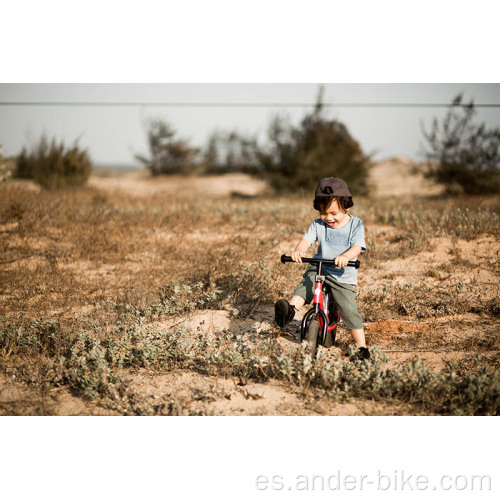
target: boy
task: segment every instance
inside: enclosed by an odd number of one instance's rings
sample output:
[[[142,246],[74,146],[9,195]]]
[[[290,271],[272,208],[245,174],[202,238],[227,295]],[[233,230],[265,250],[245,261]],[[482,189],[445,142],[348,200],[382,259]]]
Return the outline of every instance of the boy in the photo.
[[[358,313],[355,300],[357,283],[357,269],[353,267],[346,267],[349,261],[355,261],[358,255],[366,249],[362,219],[348,215],[348,211],[353,205],[352,196],[346,183],[341,179],[330,177],[322,179],[316,189],[313,207],[319,211],[320,218],[313,222],[291,255],[293,261],[301,263],[311,245],[319,242],[318,251],[313,258],[334,259],[336,267],[327,264],[322,267],[326,277],[326,281],[330,286],[344,323],[349,328],[354,340],[360,349],[357,354],[360,359],[367,359],[371,356],[366,346],[361,314]],[[275,303],[275,321],[282,328],[294,318],[295,311],[313,300],[315,276],[317,272],[316,266],[309,266],[301,283],[297,286],[290,302],[282,298]]]

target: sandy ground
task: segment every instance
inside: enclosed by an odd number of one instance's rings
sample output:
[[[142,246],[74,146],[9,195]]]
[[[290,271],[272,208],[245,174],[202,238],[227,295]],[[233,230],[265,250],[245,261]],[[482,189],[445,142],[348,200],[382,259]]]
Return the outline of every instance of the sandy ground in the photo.
[[[103,176],[99,175],[92,175],[88,184],[104,191],[121,191],[139,197],[145,197],[157,194],[188,196],[201,195],[211,197],[221,197],[234,196],[251,197],[264,192],[267,188],[266,182],[251,178],[244,174],[230,174],[222,176],[175,176],[151,178],[148,172],[142,171],[134,171],[118,175]]]
[[[424,173],[425,167],[417,164],[408,158],[400,157],[395,157],[376,164],[370,172],[369,181],[374,188],[374,195],[381,197],[388,196],[432,196],[441,194],[443,190],[441,186],[437,185],[430,180],[425,178]]]
[[[134,171],[119,175],[92,175],[89,184],[103,190],[114,191],[123,191],[139,197],[143,197],[161,193],[167,195],[171,194],[182,195],[202,194],[209,197],[242,196],[252,196],[265,192],[267,188],[264,181],[251,178],[244,174],[230,174],[222,176],[209,176],[197,177],[173,176],[162,178],[151,178],[146,171]],[[437,195],[442,192],[442,188],[424,177],[423,168],[408,158],[397,157],[375,164],[370,173],[369,182],[374,189],[374,194],[381,197],[388,196],[424,196]]]

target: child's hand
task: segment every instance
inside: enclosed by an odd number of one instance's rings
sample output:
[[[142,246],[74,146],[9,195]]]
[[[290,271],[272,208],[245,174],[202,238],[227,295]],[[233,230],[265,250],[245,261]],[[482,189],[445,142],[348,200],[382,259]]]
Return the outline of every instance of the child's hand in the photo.
[[[298,263],[302,263],[302,257],[306,257],[307,253],[305,252],[297,251],[295,251],[291,253],[291,257],[293,261]]]
[[[298,263],[302,263],[302,258],[307,256],[307,251],[311,245],[307,240],[303,239],[297,244],[295,250],[292,250],[291,257],[294,262]]]
[[[336,257],[334,262],[337,267],[346,267],[348,264],[349,260],[348,258],[341,255]]]

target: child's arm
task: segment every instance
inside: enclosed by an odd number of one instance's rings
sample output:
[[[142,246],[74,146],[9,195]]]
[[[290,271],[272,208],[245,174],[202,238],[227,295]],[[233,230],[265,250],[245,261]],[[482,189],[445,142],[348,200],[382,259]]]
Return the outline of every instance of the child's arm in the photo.
[[[339,267],[346,267],[349,261],[355,258],[361,253],[362,249],[363,248],[359,245],[354,245],[348,250],[335,258],[335,265]]]
[[[303,239],[297,244],[297,245],[294,252],[292,252],[291,257],[293,261],[298,263],[302,263],[302,262],[301,258],[306,256],[307,252],[307,251],[311,245],[307,240]]]

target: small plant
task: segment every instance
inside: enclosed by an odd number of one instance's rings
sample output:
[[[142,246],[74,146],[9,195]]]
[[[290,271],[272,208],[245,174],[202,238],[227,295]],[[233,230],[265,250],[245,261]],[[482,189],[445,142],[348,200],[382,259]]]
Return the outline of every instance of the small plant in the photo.
[[[210,283],[196,282],[192,284],[184,284],[177,282],[172,282],[163,286],[160,291],[160,301],[149,306],[142,314],[147,317],[152,316],[170,316],[194,311],[200,309],[206,309],[216,305],[220,296],[223,292],[217,288],[216,283]]]
[[[55,139],[50,142],[44,134],[38,143],[30,149],[24,146],[17,160],[16,178],[31,178],[44,188],[50,190],[72,186],[78,186],[86,183],[90,174],[92,166],[90,158],[86,150],[80,149],[76,141],[69,149],[63,142],[57,143]]]
[[[462,95],[458,95],[452,102],[442,124],[435,118],[430,132],[422,131],[429,147],[422,152],[430,165],[428,176],[443,184],[449,193],[479,194],[500,192],[500,129],[486,129],[485,124],[476,125],[473,121],[476,111],[472,100],[467,104],[462,104]]]

